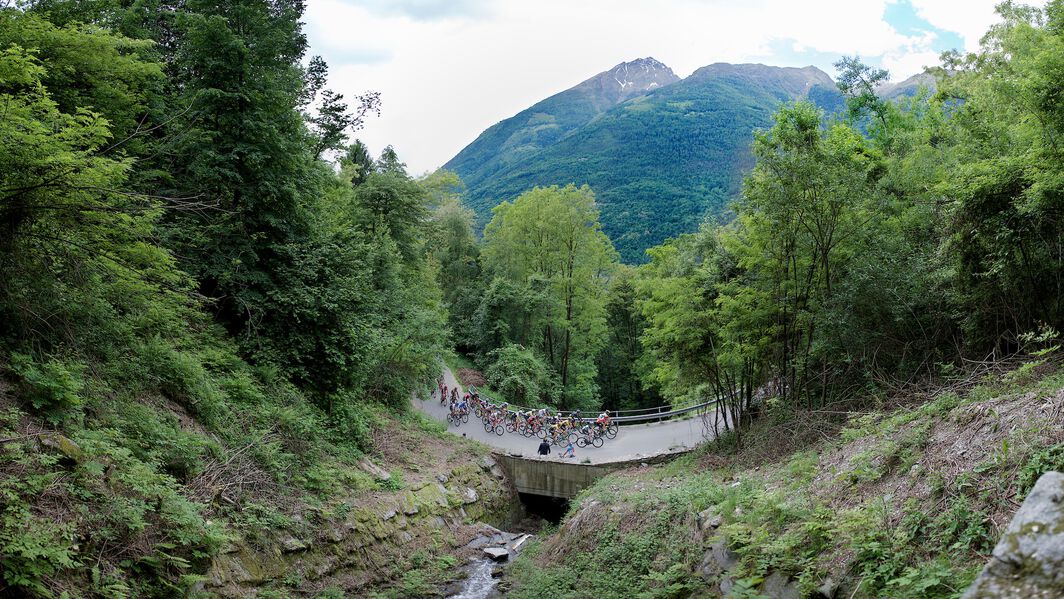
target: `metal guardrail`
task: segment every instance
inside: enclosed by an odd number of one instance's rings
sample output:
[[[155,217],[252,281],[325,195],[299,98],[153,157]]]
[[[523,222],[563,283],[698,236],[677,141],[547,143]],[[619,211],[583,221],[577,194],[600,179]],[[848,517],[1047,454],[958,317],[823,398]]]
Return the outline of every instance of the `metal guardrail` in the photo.
[[[652,410],[660,410],[656,412],[625,416],[611,416],[611,421],[621,424],[655,421],[660,421],[706,408],[719,402],[718,398],[703,403],[677,409],[671,409],[671,406],[662,406],[638,410],[616,411],[615,414],[639,412],[648,412]],[[534,411],[538,409],[508,404],[508,409],[519,412]],[[581,418],[582,422],[593,422],[596,418]],[[470,389],[476,393],[476,387],[471,385]],[[666,408],[668,411],[659,411]]]
[[[661,421],[672,417],[685,414],[703,409],[720,402],[716,399],[708,402],[666,412],[632,416],[619,416],[611,418],[612,421],[620,423],[629,423],[649,421]]]

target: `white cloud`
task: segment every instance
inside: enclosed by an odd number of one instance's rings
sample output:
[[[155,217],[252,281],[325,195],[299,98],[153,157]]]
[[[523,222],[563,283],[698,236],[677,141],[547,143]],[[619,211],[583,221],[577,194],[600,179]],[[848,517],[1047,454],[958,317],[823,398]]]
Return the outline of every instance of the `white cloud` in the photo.
[[[922,66],[938,62],[927,38],[903,36],[882,20],[887,0],[751,0],[742,3],[722,0],[659,0],[652,3],[636,0],[558,0],[478,2],[467,0],[453,5],[443,0],[406,0],[390,8],[380,0],[310,0],[305,20],[313,53],[322,54],[331,66],[330,86],[348,96],[371,89],[382,92],[382,117],[371,119],[359,135],[376,152],[390,142],[415,173],[438,167],[490,125],[622,61],[653,55],[683,76],[711,62],[791,63],[786,56],[771,56],[772,43],[789,39],[796,47],[825,56],[853,55],[880,59],[898,80],[916,73]],[[969,47],[994,20],[991,0],[912,0],[920,15],[939,28],[959,32]],[[830,70],[830,61],[817,65]]]

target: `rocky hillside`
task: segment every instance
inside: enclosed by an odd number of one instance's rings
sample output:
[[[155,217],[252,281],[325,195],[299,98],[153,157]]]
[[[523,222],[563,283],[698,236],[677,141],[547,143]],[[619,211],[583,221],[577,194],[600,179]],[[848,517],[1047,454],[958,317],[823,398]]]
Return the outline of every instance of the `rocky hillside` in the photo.
[[[978,386],[953,385],[919,407],[853,416],[837,433],[807,422],[765,415],[739,451],[723,439],[700,454],[669,465],[611,475],[583,494],[558,531],[521,556],[513,569],[514,598],[542,597],[544,587],[552,589],[551,597],[614,596],[624,588],[631,597],[893,597],[957,597],[970,585],[1020,504],[1043,472],[1064,468],[1064,375],[1058,367],[1033,378],[1029,367],[1011,373],[984,378]]]
[[[719,63],[704,67],[679,82],[669,69],[650,58],[623,64],[544,101],[490,128],[444,166],[459,173],[469,189],[468,202],[477,212],[481,226],[491,217],[491,207],[536,185],[587,183],[596,193],[602,212],[603,226],[626,262],[641,262],[644,250],[678,234],[693,231],[706,213],[719,214],[737,190],[742,173],[753,164],[748,149],[754,129],[767,126],[779,103],[802,98],[813,101],[830,113],[840,108],[843,100],[830,77],[815,67],[784,68],[753,64],[734,65]]]
[[[243,447],[229,450],[199,420],[177,404],[156,398],[141,406],[114,402],[100,408],[113,428],[93,431],[75,425],[59,426],[30,417],[18,408],[17,391],[0,379],[0,488],[5,526],[0,533],[5,551],[0,562],[7,584],[38,576],[43,582],[25,596],[116,597],[172,596],[179,586],[190,587],[194,596],[229,597],[425,597],[461,575],[469,541],[494,525],[505,525],[520,514],[520,505],[504,474],[484,446],[446,434],[442,426],[411,414],[380,412],[367,415],[368,434],[375,440],[373,449],[361,455],[325,437],[307,415],[290,406],[288,414],[264,410],[277,429]],[[135,440],[133,452],[114,443],[123,431]],[[183,477],[151,470],[153,466],[162,470],[191,469]],[[19,592],[0,583],[0,596]],[[231,417],[248,423],[238,410]]]

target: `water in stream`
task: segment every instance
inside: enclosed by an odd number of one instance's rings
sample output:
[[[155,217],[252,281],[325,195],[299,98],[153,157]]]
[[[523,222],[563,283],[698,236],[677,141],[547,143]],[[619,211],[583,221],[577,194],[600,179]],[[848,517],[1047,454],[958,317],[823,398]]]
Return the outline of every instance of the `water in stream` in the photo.
[[[461,591],[457,594],[451,596],[449,599],[485,599],[491,596],[497,584],[497,579],[493,578],[492,574],[495,564],[490,560],[482,559],[472,565],[469,572],[469,576],[466,580]]]

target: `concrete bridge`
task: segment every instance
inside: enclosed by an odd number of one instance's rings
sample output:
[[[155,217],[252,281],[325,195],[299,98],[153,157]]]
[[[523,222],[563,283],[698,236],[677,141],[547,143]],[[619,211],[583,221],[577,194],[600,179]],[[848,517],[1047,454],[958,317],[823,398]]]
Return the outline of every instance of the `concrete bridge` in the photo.
[[[507,471],[519,492],[561,498],[571,498],[598,479],[611,472],[641,464],[668,460],[687,452],[713,436],[713,420],[719,417],[715,411],[704,418],[694,412],[686,419],[625,425],[621,427],[617,439],[607,440],[602,448],[585,447],[576,449],[576,458],[565,459],[555,456],[539,457],[536,452],[540,439],[507,432],[501,436],[486,431],[479,420],[471,416],[470,422],[457,427],[450,426],[449,431],[453,434],[477,440],[495,449],[494,455]],[[446,423],[447,407],[434,397],[424,400],[412,399],[414,407],[434,419]],[[443,374],[448,388],[460,387],[452,372],[445,367]]]
[[[686,453],[689,449],[664,453],[649,458],[593,464],[585,464],[534,457],[527,457],[493,452],[493,457],[505,469],[516,489],[520,493],[567,499],[573,498],[581,491],[611,472],[650,463],[659,463]]]

